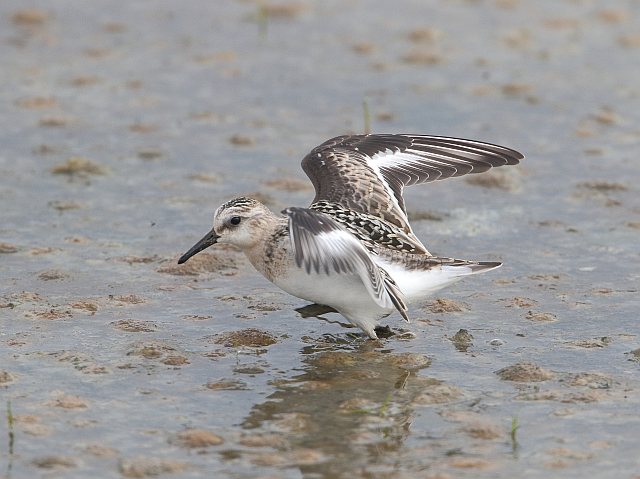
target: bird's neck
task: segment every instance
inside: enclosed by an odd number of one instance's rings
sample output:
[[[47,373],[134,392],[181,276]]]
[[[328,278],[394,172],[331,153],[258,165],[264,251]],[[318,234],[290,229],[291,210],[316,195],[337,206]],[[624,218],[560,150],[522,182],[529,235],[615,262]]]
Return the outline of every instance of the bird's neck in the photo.
[[[286,258],[289,250],[289,241],[287,218],[272,215],[267,224],[260,231],[261,239],[249,247],[243,250],[248,259],[255,268],[258,271],[271,281],[282,272],[280,271],[286,262]]]

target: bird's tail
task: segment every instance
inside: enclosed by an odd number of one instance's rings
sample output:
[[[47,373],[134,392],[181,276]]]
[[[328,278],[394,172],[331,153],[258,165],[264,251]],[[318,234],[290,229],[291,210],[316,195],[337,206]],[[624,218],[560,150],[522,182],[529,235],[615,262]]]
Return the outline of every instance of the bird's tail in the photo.
[[[481,262],[462,260],[442,259],[444,260],[442,264],[442,271],[453,277],[463,276],[491,271],[501,266],[502,262]]]
[[[468,266],[471,270],[471,274],[481,273],[493,270],[499,268],[503,264],[500,262],[469,262]]]

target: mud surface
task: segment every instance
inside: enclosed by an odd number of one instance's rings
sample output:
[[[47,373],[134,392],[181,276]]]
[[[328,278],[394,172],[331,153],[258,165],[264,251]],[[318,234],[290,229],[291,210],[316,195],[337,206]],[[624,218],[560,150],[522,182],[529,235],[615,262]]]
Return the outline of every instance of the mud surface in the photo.
[[[640,13],[637,2],[487,0],[483,1],[320,2],[186,1],[91,2],[6,0],[0,3],[0,104],[0,466],[0,478],[170,477],[289,478],[511,478],[638,477],[640,416],[639,255],[640,204],[638,150],[640,139]],[[506,263],[501,269],[459,283],[412,309],[410,326],[395,315],[385,320],[395,334],[378,342],[367,341],[333,312],[319,318],[295,311],[305,304],[270,285],[234,249],[214,248],[179,267],[175,260],[208,230],[214,209],[229,197],[251,193],[274,209],[308,204],[313,195],[298,162],[313,147],[333,135],[363,131],[367,122],[375,132],[415,132],[475,138],[511,146],[528,155],[521,167],[406,190],[416,233],[435,254]]]

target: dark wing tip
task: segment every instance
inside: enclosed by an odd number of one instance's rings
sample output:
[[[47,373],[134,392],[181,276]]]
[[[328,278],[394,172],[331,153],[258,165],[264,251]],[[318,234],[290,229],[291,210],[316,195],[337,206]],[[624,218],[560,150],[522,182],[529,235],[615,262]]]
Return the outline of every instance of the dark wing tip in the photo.
[[[477,273],[492,270],[502,266],[503,262],[475,262],[469,265],[473,273]]]
[[[503,155],[506,161],[505,165],[516,165],[521,161],[525,159],[525,155],[518,151],[510,148],[505,147],[501,147]]]

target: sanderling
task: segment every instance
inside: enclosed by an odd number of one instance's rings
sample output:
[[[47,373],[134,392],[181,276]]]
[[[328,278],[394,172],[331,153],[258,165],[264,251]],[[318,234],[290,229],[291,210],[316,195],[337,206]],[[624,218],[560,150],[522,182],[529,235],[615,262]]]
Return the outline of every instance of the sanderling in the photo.
[[[488,271],[501,266],[500,262],[471,261],[433,256],[414,234],[409,223],[402,194],[405,186],[487,171],[492,167],[517,164],[524,158],[522,154],[509,148],[477,141],[435,136],[395,134],[340,135],[313,149],[302,161],[302,167],[315,187],[316,196],[309,208],[289,207],[277,215],[255,199],[240,197],[226,202],[215,211],[212,230],[179,259],[180,265],[199,252],[216,243],[229,243],[241,249],[255,268],[278,287],[297,297],[331,307],[373,339],[377,338],[375,330],[378,321],[396,310],[408,321],[407,303],[424,299],[427,295],[468,275]]]

